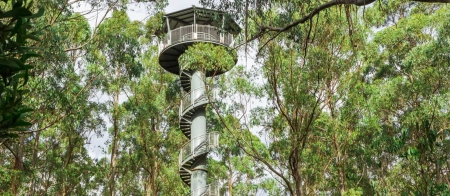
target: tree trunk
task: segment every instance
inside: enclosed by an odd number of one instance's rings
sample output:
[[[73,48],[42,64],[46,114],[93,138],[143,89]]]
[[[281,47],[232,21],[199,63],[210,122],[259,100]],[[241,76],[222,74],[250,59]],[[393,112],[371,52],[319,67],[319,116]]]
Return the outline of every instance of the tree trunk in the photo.
[[[228,170],[229,174],[228,185],[228,195],[231,196],[232,196],[233,182],[232,177],[233,179],[232,167],[231,162],[230,158],[231,160],[231,153],[230,149],[227,149],[228,157]]]
[[[32,168],[36,168],[37,166],[38,157],[39,145],[40,135],[40,131],[39,131],[35,133],[36,135],[35,137],[32,158]],[[30,194],[33,195],[35,195],[35,190],[38,185],[37,183],[33,181],[31,184],[30,190]]]
[[[301,170],[302,165],[301,167],[300,161],[298,161],[298,158],[294,158],[293,161],[294,159],[293,165],[296,167],[294,167],[292,172],[295,182],[295,193],[292,193],[292,195],[295,195],[300,196],[304,195],[304,193],[302,183],[303,182]],[[298,154],[296,152],[294,156],[297,157]]]
[[[14,195],[18,195],[18,190],[20,186],[21,180],[21,176],[20,172],[22,171],[23,167],[23,149],[25,137],[23,134],[21,134],[19,139],[19,143],[17,145],[17,149],[15,154],[15,158],[13,170],[19,171],[19,174],[17,175],[12,176],[11,183],[11,193]]]
[[[109,190],[110,196],[114,196],[115,194],[115,179],[117,152],[118,147],[119,125],[118,113],[119,113],[118,109],[119,103],[119,97],[120,91],[118,86],[117,88],[113,98],[113,102],[114,106],[113,111],[113,137],[112,141],[111,160],[110,167],[109,186]],[[120,76],[120,68],[116,68],[116,78],[118,79]]]
[[[157,190],[157,183],[156,183],[158,175],[158,169],[159,171],[158,165],[159,167],[158,162],[158,157],[155,153],[154,160],[153,159],[154,163],[153,167],[152,171],[153,169],[152,182],[152,196],[157,196],[158,191]]]

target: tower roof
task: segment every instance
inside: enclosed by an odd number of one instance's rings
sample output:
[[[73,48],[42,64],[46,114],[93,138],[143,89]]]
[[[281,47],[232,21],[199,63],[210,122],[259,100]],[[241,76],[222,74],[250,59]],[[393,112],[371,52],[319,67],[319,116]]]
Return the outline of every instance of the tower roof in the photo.
[[[168,22],[170,30],[172,30],[180,27],[189,25],[193,24],[208,25],[214,26],[220,28],[221,28],[223,24],[223,29],[227,32],[233,34],[239,34],[240,29],[237,23],[232,19],[225,14],[225,12],[205,8],[201,8],[193,6],[192,7],[174,12],[166,14],[165,17]],[[166,21],[163,21],[164,27],[162,28],[166,33],[168,29]]]

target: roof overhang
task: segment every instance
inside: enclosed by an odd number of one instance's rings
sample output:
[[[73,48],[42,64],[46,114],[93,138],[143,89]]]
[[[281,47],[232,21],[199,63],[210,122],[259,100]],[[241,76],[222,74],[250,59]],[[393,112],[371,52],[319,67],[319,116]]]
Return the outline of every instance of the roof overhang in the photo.
[[[163,32],[167,33],[169,29],[172,30],[184,26],[195,24],[205,25],[209,25],[217,27],[224,30],[224,31],[235,35],[239,33],[241,29],[237,23],[228,15],[224,12],[205,8],[201,8],[193,6],[193,7],[188,8],[174,12],[166,14],[164,17],[163,25]]]

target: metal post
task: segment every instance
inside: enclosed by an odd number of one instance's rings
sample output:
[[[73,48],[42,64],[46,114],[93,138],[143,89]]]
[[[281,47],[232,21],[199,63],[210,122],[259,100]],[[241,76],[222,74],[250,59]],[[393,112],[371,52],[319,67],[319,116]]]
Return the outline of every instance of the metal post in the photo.
[[[197,39],[197,32],[196,17],[196,11],[195,6],[193,6],[194,10],[193,8],[194,13],[194,17],[193,30],[193,39]]]
[[[169,35],[168,37],[169,37],[168,43],[166,44],[170,45],[172,40],[171,32],[170,28],[170,24],[169,19],[167,16],[166,19],[167,27],[168,31],[167,31]]]
[[[193,6],[194,10],[193,8],[194,14],[194,21],[193,25],[196,26],[196,11],[195,6]],[[196,32],[196,31],[195,30],[195,32]]]
[[[202,107],[195,111],[192,117],[191,132],[191,140],[193,148],[196,148],[201,145],[206,145],[207,140],[206,121],[206,113],[205,108]],[[207,186],[207,177],[206,156],[195,161],[191,168],[192,173],[191,180],[191,190],[197,190],[203,187]],[[192,102],[205,95],[205,80],[204,82],[205,75],[202,71],[196,70],[193,74],[191,78]],[[200,191],[198,192],[193,192],[193,196],[200,196],[202,192]]]
[[[222,14],[222,22],[220,34],[220,42],[223,43],[224,43],[224,26],[225,14]]]

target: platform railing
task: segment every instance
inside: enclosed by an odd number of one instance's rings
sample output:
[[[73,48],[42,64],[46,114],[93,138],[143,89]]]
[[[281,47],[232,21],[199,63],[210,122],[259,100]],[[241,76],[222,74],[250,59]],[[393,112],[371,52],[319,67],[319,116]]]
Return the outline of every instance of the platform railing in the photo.
[[[217,182],[214,182],[206,186],[193,191],[188,195],[193,195],[210,196],[220,196],[219,193],[219,187]]]
[[[180,168],[187,158],[192,157],[190,156],[194,157],[207,152],[211,149],[216,148],[219,146],[219,133],[217,132],[210,132],[205,135],[199,136],[184,144],[180,151],[179,158],[179,166]]]
[[[211,102],[215,101],[218,96],[218,90],[213,87],[209,85],[207,85],[207,86],[192,90],[184,95],[181,101],[180,112],[180,117],[186,109],[191,106],[192,106],[201,101],[207,101]],[[201,96],[195,97],[193,97],[199,94],[203,94]],[[200,92],[204,92],[205,93],[200,93]]]
[[[208,25],[195,25],[191,25],[183,26],[172,30],[166,34],[166,35],[162,40],[159,45],[159,52],[163,51],[163,50],[171,45],[181,42],[193,40],[211,41],[223,44],[231,47],[234,43],[234,38],[232,34],[228,33],[221,33],[217,27]]]

